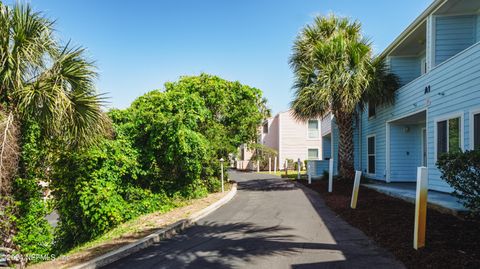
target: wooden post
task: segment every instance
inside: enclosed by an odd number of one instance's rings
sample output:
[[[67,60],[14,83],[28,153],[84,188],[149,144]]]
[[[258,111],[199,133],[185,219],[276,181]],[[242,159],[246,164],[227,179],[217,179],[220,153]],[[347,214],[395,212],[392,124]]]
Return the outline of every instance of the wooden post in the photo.
[[[271,157],[269,157],[269,161],[268,165],[269,169],[269,174],[271,174]]]
[[[329,163],[329,177],[328,188],[328,192],[332,192],[333,186],[333,158],[330,158]]]
[[[274,160],[274,174],[276,174],[277,170],[277,157],[275,157]]]
[[[416,198],[415,209],[414,237],[414,249],[419,250],[417,249],[421,248],[425,246],[426,220],[427,207],[428,193],[428,171],[426,167],[418,167],[417,170]]]
[[[300,158],[298,158],[297,165],[298,174],[297,175],[297,179],[300,180],[301,162]]]
[[[260,165],[259,167],[260,163],[259,165],[259,160],[257,160],[257,173],[260,172]]]
[[[352,194],[351,201],[351,208],[354,209],[356,208],[358,196],[359,188],[360,181],[362,172],[360,171],[356,171]]]

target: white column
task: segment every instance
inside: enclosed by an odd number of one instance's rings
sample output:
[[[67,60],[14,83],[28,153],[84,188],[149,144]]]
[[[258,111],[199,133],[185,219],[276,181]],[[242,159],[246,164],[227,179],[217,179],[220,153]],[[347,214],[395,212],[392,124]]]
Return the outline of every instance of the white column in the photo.
[[[425,246],[426,220],[427,207],[428,193],[428,171],[426,167],[418,167],[417,170],[416,198],[415,209],[414,237],[414,249],[419,250],[417,249],[421,248]]]
[[[268,161],[269,163],[268,164],[269,170],[269,174],[271,174],[271,157],[269,157]]]
[[[277,169],[277,157],[275,157],[274,160],[274,172],[276,175]]]
[[[260,166],[259,161],[258,159],[257,161],[257,173],[261,171],[260,170],[259,168],[260,168],[259,164]]]
[[[328,192],[332,192],[333,186],[333,158],[330,158],[329,163],[329,177],[328,188]]]
[[[355,176],[355,178],[352,192],[351,203],[351,208],[354,209],[356,208],[358,196],[359,186],[362,172],[360,171],[356,171]]]
[[[429,72],[435,65],[435,16],[431,15],[427,17],[426,36],[426,72]]]

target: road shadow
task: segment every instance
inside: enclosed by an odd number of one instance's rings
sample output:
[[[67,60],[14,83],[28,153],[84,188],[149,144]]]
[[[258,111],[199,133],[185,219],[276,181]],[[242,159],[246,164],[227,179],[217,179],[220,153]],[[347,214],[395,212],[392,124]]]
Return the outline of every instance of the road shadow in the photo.
[[[103,268],[177,268],[181,269],[212,268],[232,268],[234,261],[248,261],[255,257],[280,255],[282,256],[291,255],[303,250],[313,249],[336,250],[337,246],[333,244],[327,244],[304,242],[289,234],[290,228],[279,226],[268,226],[264,227],[249,223],[221,224],[209,222],[187,229],[183,234],[156,244],[140,252],[111,264]]]
[[[289,180],[266,178],[264,179],[257,179],[248,181],[238,182],[238,190],[249,191],[288,191],[299,188],[291,181]]]

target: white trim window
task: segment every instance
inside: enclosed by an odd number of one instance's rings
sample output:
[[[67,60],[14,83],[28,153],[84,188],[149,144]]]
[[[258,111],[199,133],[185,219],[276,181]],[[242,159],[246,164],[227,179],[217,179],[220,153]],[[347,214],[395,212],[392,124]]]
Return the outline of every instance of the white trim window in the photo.
[[[477,110],[473,111],[472,111],[470,115],[470,148],[473,150],[480,150],[480,109]]]
[[[308,148],[308,153],[307,151],[308,156],[308,160],[318,160],[319,158],[319,149],[317,148]]]
[[[368,103],[368,119],[372,119],[376,117],[376,105],[372,103]]]
[[[367,174],[372,174],[372,175],[376,173],[376,136],[374,135],[371,135],[367,136]]]
[[[319,139],[320,135],[319,120],[317,119],[315,120],[308,120],[308,139]]]
[[[440,154],[451,152],[459,152],[463,150],[463,114],[458,114],[435,120],[435,144],[436,154],[437,158]]]

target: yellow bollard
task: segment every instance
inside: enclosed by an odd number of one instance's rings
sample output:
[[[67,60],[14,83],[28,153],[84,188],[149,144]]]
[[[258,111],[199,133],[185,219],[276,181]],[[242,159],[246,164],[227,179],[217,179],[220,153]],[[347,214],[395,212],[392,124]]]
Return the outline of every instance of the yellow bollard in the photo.
[[[356,208],[358,196],[359,188],[360,181],[362,172],[360,171],[356,171],[355,176],[355,178],[352,192],[351,203],[351,208],[354,209]]]
[[[419,250],[417,249],[421,248],[425,246],[426,220],[427,207],[428,193],[428,172],[426,167],[417,167],[417,180],[416,195],[415,212],[414,235],[414,249]]]

